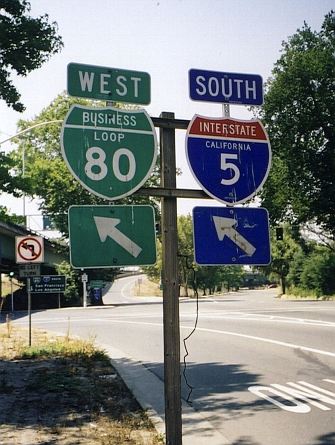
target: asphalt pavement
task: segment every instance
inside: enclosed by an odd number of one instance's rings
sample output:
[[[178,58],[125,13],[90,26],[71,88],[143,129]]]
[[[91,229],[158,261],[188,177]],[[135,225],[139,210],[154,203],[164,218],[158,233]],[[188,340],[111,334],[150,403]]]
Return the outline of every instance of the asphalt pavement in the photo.
[[[244,291],[200,299],[197,329],[187,341],[187,379],[193,388],[190,405],[183,402],[183,444],[275,445],[335,445],[335,302],[311,301],[282,301],[276,298],[276,290],[269,289],[260,291]],[[115,366],[142,405],[150,410],[158,430],[164,432],[164,371],[162,301],[160,297],[138,298],[129,296],[130,280],[119,281],[117,290],[111,288],[110,301],[105,307],[76,308],[37,312],[32,316],[33,326],[63,333],[70,327],[70,334],[88,338],[94,337],[109,353]],[[196,301],[183,298],[180,302],[180,323],[181,339],[185,339],[194,327],[197,309]],[[182,395],[184,402],[188,395],[188,389],[182,376]],[[26,324],[28,319],[23,316],[16,322]],[[185,354],[183,341],[181,341],[181,358]]]

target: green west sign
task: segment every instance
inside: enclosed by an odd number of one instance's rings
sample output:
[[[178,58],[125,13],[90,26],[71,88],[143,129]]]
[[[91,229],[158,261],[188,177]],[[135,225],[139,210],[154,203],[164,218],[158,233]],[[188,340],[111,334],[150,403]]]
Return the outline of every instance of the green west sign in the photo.
[[[108,101],[133,103],[146,105],[150,103],[150,75],[145,72],[133,71],[121,69],[71,63],[67,67],[68,95]]]
[[[119,199],[133,193],[143,185],[150,175],[156,163],[157,151],[157,142],[156,133],[152,121],[145,110],[126,111],[111,107],[103,108],[95,108],[73,105],[69,111],[62,126],[61,141],[62,155],[71,173],[83,186],[95,195],[111,200]]]
[[[154,212],[153,207],[146,205],[124,206],[112,205],[110,206],[70,206],[69,211],[69,222],[70,256],[71,263],[74,268],[102,268],[154,264],[156,260],[156,242]]]

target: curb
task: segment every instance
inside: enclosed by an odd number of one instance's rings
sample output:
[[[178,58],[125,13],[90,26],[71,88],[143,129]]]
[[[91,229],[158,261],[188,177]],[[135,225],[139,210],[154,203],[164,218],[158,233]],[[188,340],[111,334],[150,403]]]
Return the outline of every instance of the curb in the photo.
[[[140,362],[127,357],[122,351],[108,345],[99,343],[109,356],[112,364],[115,368],[142,408],[146,411],[154,426],[157,432],[165,436],[165,424],[164,420],[165,416],[164,383]],[[204,443],[211,445],[229,445],[228,440],[207,420],[190,406],[182,401],[183,433],[183,445],[204,445]]]

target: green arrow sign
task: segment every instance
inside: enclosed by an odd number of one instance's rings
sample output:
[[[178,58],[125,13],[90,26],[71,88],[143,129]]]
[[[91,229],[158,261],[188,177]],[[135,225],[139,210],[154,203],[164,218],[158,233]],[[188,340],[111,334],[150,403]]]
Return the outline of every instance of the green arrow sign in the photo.
[[[73,105],[68,113],[62,126],[61,141],[62,155],[69,169],[73,175],[84,187],[97,196],[112,200],[120,199],[133,193],[143,185],[150,175],[156,163],[157,151],[157,142],[156,133],[152,122],[145,110],[125,111],[113,107],[103,108],[95,108]]]
[[[74,268],[101,268],[140,265],[148,265],[156,263],[156,242],[154,212],[153,207],[147,205],[125,206],[70,206],[69,211],[69,221],[70,253],[71,263]]]
[[[68,94],[73,96],[104,100],[106,101],[123,102],[139,104],[150,104],[150,75],[145,72],[135,71],[82,64],[70,63],[67,70]]]

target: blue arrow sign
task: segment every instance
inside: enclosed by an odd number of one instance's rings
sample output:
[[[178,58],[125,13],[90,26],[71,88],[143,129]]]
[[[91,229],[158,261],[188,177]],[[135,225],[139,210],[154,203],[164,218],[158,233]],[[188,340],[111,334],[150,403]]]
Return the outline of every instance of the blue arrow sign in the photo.
[[[271,260],[270,251],[270,243],[268,213],[266,209],[262,208],[194,207],[193,212],[194,254],[196,263],[200,265],[265,265],[269,264]]]
[[[190,98],[193,100],[211,102],[228,103],[244,105],[263,105],[263,83],[261,75],[233,73],[191,69],[189,72],[189,78]]]

